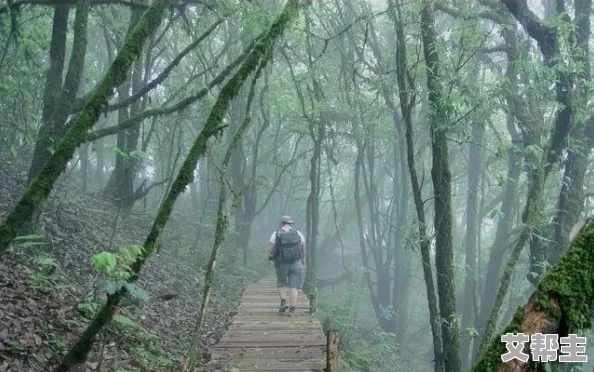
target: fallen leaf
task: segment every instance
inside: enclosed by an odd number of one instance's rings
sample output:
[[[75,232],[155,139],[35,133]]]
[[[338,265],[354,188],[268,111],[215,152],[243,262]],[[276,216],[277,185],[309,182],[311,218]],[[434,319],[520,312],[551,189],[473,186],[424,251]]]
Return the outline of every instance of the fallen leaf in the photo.
[[[87,366],[94,370],[97,368],[98,364],[98,362],[92,362],[94,363],[88,362],[87,361]]]

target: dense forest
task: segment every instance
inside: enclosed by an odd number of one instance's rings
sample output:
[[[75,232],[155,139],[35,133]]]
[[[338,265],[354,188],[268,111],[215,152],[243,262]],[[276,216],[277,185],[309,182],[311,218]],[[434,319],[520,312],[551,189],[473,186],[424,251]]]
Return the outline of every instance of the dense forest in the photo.
[[[594,359],[592,323],[594,307],[594,206],[594,111],[592,107],[592,0],[228,0],[8,0],[0,2],[0,372],[35,371],[206,371],[207,348],[217,342],[229,324],[244,286],[274,273],[266,245],[281,216],[289,214],[306,237],[308,257],[303,291],[313,302],[325,328],[339,330],[341,371],[481,372],[486,371],[592,371],[594,363],[502,362],[504,333],[575,335],[590,338],[585,350]]]

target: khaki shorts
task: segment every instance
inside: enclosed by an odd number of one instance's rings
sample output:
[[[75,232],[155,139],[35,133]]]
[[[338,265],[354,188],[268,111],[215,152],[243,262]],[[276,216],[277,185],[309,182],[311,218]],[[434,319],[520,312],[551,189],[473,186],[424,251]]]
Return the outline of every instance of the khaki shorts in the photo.
[[[277,262],[275,265],[277,280],[277,287],[284,287],[301,289],[303,285],[304,280],[304,276],[305,266],[300,260],[295,260],[297,261],[287,263]]]

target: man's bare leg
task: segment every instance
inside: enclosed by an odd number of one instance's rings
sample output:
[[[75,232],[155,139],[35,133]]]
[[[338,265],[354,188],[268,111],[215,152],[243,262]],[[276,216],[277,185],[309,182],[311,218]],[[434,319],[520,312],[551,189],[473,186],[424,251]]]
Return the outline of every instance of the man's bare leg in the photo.
[[[278,292],[281,302],[279,309],[279,312],[282,313],[286,311],[289,307],[286,303],[286,289],[283,285],[283,287],[277,287]]]
[[[281,301],[286,299],[286,288],[284,287],[278,287],[278,293],[281,300]]]
[[[289,311],[289,316],[294,316],[295,314],[296,306],[298,299],[298,289],[296,288],[290,288],[290,292],[289,297],[290,295],[289,304],[290,302]]]
[[[291,288],[290,291],[290,305],[291,307],[295,307],[298,301],[298,289],[296,288]]]

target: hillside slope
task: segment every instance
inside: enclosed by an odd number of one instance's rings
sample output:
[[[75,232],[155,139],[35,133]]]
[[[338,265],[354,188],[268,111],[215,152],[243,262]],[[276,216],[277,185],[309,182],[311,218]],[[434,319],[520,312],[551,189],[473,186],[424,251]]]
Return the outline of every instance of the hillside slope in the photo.
[[[81,334],[93,313],[105,297],[96,287],[100,275],[89,265],[91,257],[102,250],[113,251],[122,245],[142,243],[150,225],[152,214],[137,212],[123,218],[112,204],[96,196],[80,194],[62,185],[42,209],[40,236],[14,245],[0,262],[0,372],[17,371],[47,371],[57,364],[69,345]],[[192,246],[196,240],[196,222],[192,223],[178,213],[168,226],[175,226],[175,231],[166,231],[158,251],[143,270],[138,285],[149,293],[149,299],[144,302],[130,300],[123,304],[112,324],[102,332],[86,364],[77,370],[83,371],[158,371],[171,370],[186,350],[199,308],[203,279],[202,268],[209,253],[209,238],[200,239],[202,243],[194,250]],[[206,327],[205,340],[207,344],[215,343],[227,325],[230,311],[235,307],[244,284],[247,280],[257,278],[257,274],[232,274],[219,277]],[[26,179],[25,164],[3,161],[0,165],[0,220],[4,217],[22,191]]]

